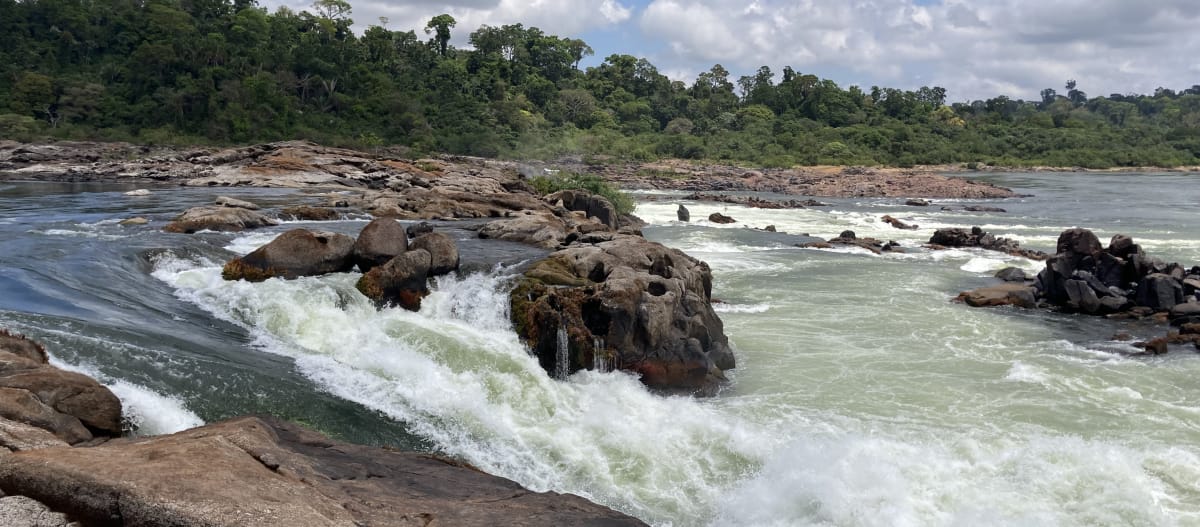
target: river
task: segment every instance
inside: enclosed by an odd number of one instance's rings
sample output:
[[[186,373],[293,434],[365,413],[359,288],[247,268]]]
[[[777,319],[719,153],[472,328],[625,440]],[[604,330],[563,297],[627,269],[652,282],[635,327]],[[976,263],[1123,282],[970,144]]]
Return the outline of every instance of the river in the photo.
[[[911,207],[896,199],[822,199],[832,206],[780,211],[681,201],[682,194],[642,194],[637,214],[649,222],[645,236],[705,260],[714,268],[714,296],[739,362],[729,387],[716,398],[663,397],[649,393],[629,374],[581,372],[564,382],[548,379],[511,330],[506,304],[513,268],[503,266],[439,280],[420,313],[376,309],[353,289],[355,274],[253,284],[222,281],[219,266],[235,254],[248,252],[285,230],[305,225],[355,234],[367,221],[296,222],[249,234],[170,235],[159,229],[175,212],[213,200],[215,189],[160,188],[143,198],[123,195],[131,186],[0,182],[0,324],[46,342],[56,364],[93,374],[116,391],[139,434],[165,433],[243,413],[272,413],[355,442],[442,451],[533,489],[573,492],[662,526],[790,525],[1200,525],[1200,354],[1182,351],[1152,358],[1129,358],[1130,344],[1111,340],[1114,333],[1161,336],[1162,326],[1005,308],[973,309],[949,302],[958,292],[985,284],[1004,265],[1036,271],[1041,263],[980,250],[926,251],[918,247],[939,227],[977,225],[1033,249],[1052,251],[1058,232],[1074,226],[1091,228],[1102,238],[1128,233],[1152,255],[1190,265],[1200,262],[1200,187],[1191,174],[987,174],[984,179],[1034,196],[984,204],[1006,208],[1005,214],[940,210],[970,202],[937,201],[933,207]],[[879,255],[856,249],[802,249],[754,228],[768,225],[789,233],[831,238],[844,230],[902,243],[909,253]],[[268,205],[294,202],[293,191],[221,189],[226,194]],[[899,231],[878,220],[887,213],[921,228]],[[719,226],[701,220],[719,210],[740,222]],[[700,221],[675,222],[680,202]],[[121,226],[118,220],[145,215],[148,226]]]

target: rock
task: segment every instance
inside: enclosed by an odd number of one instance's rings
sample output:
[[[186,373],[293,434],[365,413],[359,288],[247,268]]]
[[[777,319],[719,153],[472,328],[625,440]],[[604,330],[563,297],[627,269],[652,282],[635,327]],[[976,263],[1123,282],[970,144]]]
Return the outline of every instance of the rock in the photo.
[[[297,221],[335,221],[341,219],[341,213],[334,209],[326,207],[316,207],[304,205],[287,207],[280,211],[282,217],[289,217]]]
[[[549,203],[556,203],[561,200],[565,208],[572,211],[584,212],[587,217],[594,218],[614,231],[619,227],[618,216],[616,209],[610,201],[602,196],[582,190],[562,190],[546,196],[545,201]]]
[[[777,232],[777,229],[775,225],[768,225],[762,229],[765,231],[768,232]]]
[[[910,199],[905,202],[905,205],[912,206],[926,207],[932,204],[928,201],[923,199]]]
[[[1166,354],[1169,350],[1168,342],[1167,338],[1159,337],[1143,343],[1137,343],[1149,353],[1155,355],[1159,355]]]
[[[0,417],[0,448],[10,451],[20,451],[63,446],[68,446],[70,444],[46,428],[40,428],[31,424]],[[91,439],[90,434],[86,439]],[[1,513],[0,518],[4,518]]]
[[[130,191],[124,193],[125,196],[138,197],[148,196],[151,195],[151,191],[144,189],[138,189]]]
[[[410,249],[423,249],[431,255],[431,263],[429,269],[429,277],[438,276],[451,273],[458,270],[460,261],[458,250],[454,240],[445,234],[438,232],[432,232],[416,238],[410,244]]]
[[[609,234],[591,244],[583,240],[542,260],[529,269],[511,294],[512,316],[517,332],[532,349],[547,372],[560,377],[581,369],[594,369],[602,365],[639,374],[648,387],[672,393],[714,394],[725,381],[724,371],[736,365],[721,323],[710,303],[712,276],[707,265],[681,252],[635,236]]]
[[[364,274],[373,268],[383,264],[406,251],[408,247],[408,240],[405,227],[395,220],[384,218],[380,218],[372,221],[362,229],[353,245],[352,252],[353,261]]]
[[[549,212],[530,213],[520,214],[511,219],[499,220],[488,223],[479,229],[478,234],[479,238],[511,241],[551,249],[558,248],[568,236],[566,222]]]
[[[1173,325],[1181,326],[1194,323],[1200,323],[1200,302],[1190,302],[1186,303],[1180,303],[1172,307],[1170,311],[1170,320]]]
[[[1008,212],[1005,209],[997,207],[983,206],[967,206],[962,209],[968,212],[985,212],[1004,213]]]
[[[399,527],[441,525],[469,527],[499,525],[548,526],[640,526],[642,522],[571,495],[531,492],[512,482],[436,456],[341,443],[304,428],[270,418],[243,417],[171,435],[114,442],[92,448],[56,448],[17,453],[0,457],[0,486],[7,492],[28,496],[87,525],[202,527],[223,526],[297,527],[370,525]]]
[[[22,337],[0,329],[0,417],[17,423],[0,427],[0,441],[8,449],[20,449],[48,441],[47,434],[33,434],[19,425],[29,425],[43,430],[65,443],[76,444],[99,438],[119,437],[122,432],[120,400],[105,387],[89,377],[77,373],[61,370],[49,364],[47,355],[41,345]]]
[[[736,223],[736,220],[730,217],[718,212],[714,212],[709,216],[708,220],[713,223],[722,224],[729,224]]]
[[[972,307],[990,307],[1011,305],[1024,308],[1031,308],[1036,307],[1034,288],[1020,284],[1007,283],[999,285],[982,288],[961,293],[955,300],[963,302]]]
[[[1093,232],[1087,229],[1079,228],[1074,228],[1063,231],[1060,235],[1057,241],[1056,250],[1058,254],[1069,254],[1079,258],[1086,256],[1094,256],[1101,251],[1101,245],[1099,240]]]
[[[258,282],[277,277],[288,279],[349,271],[354,265],[352,250],[356,240],[343,234],[303,229],[295,229],[284,233],[269,243],[242,257],[233,259],[225,265],[221,276],[227,280],[244,280]]]
[[[1041,252],[1021,248],[1018,242],[1007,238],[996,237],[983,231],[980,227],[975,226],[968,230],[960,228],[948,228],[938,229],[930,239],[929,247],[976,247],[995,251],[1036,260],[1047,260],[1047,255]]]
[[[1108,253],[1117,258],[1127,258],[1131,254],[1139,251],[1132,238],[1122,234],[1117,234],[1112,237],[1108,249]]]
[[[429,294],[427,283],[432,260],[429,251],[414,246],[382,265],[374,267],[360,278],[355,287],[378,307],[398,306],[411,311],[419,311],[422,299]]]
[[[145,225],[149,223],[149,220],[143,217],[135,217],[129,218],[119,221],[119,225],[126,226],[132,226]]]
[[[1016,267],[1006,267],[995,274],[994,276],[1006,282],[1020,282],[1022,283],[1029,279],[1024,270]]]
[[[690,222],[690,212],[684,205],[680,204],[677,210],[677,217],[678,221],[685,222]]]
[[[0,525],[7,527],[83,527],[79,524],[70,521],[65,514],[53,512],[49,508],[35,500],[22,496],[7,496],[0,499]]]
[[[1139,283],[1134,301],[1140,306],[1144,306],[1159,311],[1166,311],[1183,302],[1183,292],[1181,284],[1165,274],[1154,273],[1147,276]]]
[[[433,225],[423,221],[418,223],[410,225],[405,229],[410,239],[418,237],[424,234],[430,233],[434,231]]]
[[[838,238],[849,240],[853,240],[856,239],[856,233],[850,230],[846,230],[839,234]]]
[[[269,218],[258,212],[242,208],[217,206],[219,207],[208,206],[191,208],[178,216],[164,228],[165,232],[190,234],[203,230],[227,232],[236,232],[244,230],[276,225],[278,221]]]
[[[917,225],[909,225],[898,219],[894,218],[889,215],[885,215],[880,219],[884,222],[889,224],[895,228],[905,230],[915,230],[920,227]]]
[[[240,208],[250,210],[260,210],[259,206],[250,202],[226,196],[219,196],[215,201],[216,205],[227,207]]]
[[[1075,279],[1065,281],[1065,287],[1069,300],[1069,306],[1073,308],[1090,314],[1094,314],[1100,311],[1101,305],[1100,299],[1090,285],[1085,280]]]

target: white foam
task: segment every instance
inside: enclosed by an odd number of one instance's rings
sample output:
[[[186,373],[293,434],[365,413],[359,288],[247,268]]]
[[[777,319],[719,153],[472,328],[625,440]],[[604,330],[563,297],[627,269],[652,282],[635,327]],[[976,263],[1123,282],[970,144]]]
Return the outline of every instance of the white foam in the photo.
[[[767,312],[771,306],[765,303],[759,304],[738,304],[718,303],[713,305],[714,311],[718,313],[742,313],[755,314]]]
[[[1020,361],[1015,361],[1005,376],[1005,380],[1017,382],[1021,382],[1037,384],[1042,384],[1046,383],[1048,379],[1047,374],[1045,369],[1034,365],[1024,363]]]
[[[254,232],[252,233],[239,236],[230,241],[224,248],[240,255],[246,255],[269,243],[282,234],[278,232]]]
[[[83,374],[95,379],[107,387],[121,400],[123,418],[135,435],[141,436],[169,434],[204,425],[204,421],[193,412],[187,409],[183,401],[177,398],[159,393],[138,384],[106,375],[97,368],[88,364],[69,364],[52,357],[50,362],[58,368]]]

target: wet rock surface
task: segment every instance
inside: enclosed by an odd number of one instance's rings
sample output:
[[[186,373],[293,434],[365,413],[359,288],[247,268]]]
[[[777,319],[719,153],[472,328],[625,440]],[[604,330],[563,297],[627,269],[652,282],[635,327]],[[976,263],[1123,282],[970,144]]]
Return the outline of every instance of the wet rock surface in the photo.
[[[621,370],[637,373],[648,387],[666,392],[714,395],[725,381],[724,371],[736,365],[721,323],[711,306],[711,272],[707,265],[678,251],[635,236],[606,233],[586,236],[530,268],[511,294],[512,318],[519,335],[529,344],[542,366],[553,375],[561,377],[582,369]]]
[[[283,233],[274,240],[245,256],[233,259],[223,267],[222,276],[227,280],[244,280],[256,282],[276,277],[288,279],[348,271],[355,265],[351,254],[356,240],[343,234],[305,229],[295,229]]]
[[[1019,256],[1035,260],[1046,260],[1049,256],[1040,251],[1031,250],[1020,247],[1019,242],[1006,238],[995,236],[984,231],[979,227],[973,227],[969,229],[959,228],[948,228],[938,229],[930,239],[928,247],[934,249],[973,247],[996,251],[1015,256]]]

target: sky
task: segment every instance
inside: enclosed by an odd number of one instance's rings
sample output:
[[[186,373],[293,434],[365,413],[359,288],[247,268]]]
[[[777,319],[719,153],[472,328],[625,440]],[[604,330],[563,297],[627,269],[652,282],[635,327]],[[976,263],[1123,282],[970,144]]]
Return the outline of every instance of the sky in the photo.
[[[668,77],[690,83],[698,74],[720,63],[736,77],[753,74],[761,66],[769,66],[779,80],[783,66],[833,80],[842,86],[913,88],[936,85],[948,89],[948,103],[1004,96],[1034,100],[1045,87],[1065,95],[1064,83],[1071,78],[1088,96],[1152,92],[1160,86],[1180,90],[1200,82],[1200,0],[596,0],[350,0],[356,30],[386,21],[387,29],[423,31],[426,21],[444,12],[457,19],[451,44],[466,48],[468,35],[481,25],[525,24],[557,36],[584,39],[597,53],[582,66],[595,65],[612,53],[645,57]],[[263,7],[288,6],[295,10],[310,9],[312,0],[258,0]]]

